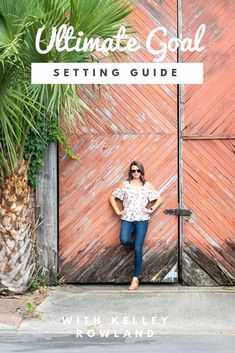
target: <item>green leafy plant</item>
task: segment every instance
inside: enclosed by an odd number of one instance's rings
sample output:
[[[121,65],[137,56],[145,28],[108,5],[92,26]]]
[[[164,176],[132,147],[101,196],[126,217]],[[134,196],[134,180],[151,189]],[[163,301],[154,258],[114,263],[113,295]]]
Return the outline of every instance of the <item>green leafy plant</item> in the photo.
[[[32,301],[30,300],[29,299],[26,303],[26,312],[30,313],[31,315],[33,313],[34,309],[34,305]]]
[[[36,277],[31,277],[29,278],[27,283],[28,291],[30,292],[34,292],[36,290],[40,289],[40,288],[49,286],[49,281],[47,277],[42,275],[40,275]]]
[[[50,143],[56,141],[61,144],[65,151],[65,152],[70,158],[78,160],[79,159],[77,155],[74,155],[68,142],[64,132],[58,127],[57,119],[53,118],[48,120],[43,117],[38,117],[35,121],[35,128],[30,128],[26,142],[25,140],[24,159],[29,162],[28,175],[29,184],[34,188],[36,187],[36,178],[38,170],[43,164],[44,158],[44,154],[46,149]]]

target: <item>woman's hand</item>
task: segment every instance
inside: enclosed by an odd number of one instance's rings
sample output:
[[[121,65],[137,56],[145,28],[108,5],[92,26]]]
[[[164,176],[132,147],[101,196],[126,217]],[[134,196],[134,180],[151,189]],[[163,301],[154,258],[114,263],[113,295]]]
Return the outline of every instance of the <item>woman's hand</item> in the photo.
[[[151,209],[145,207],[144,209],[144,213],[145,212],[149,214],[153,213],[155,211]]]
[[[120,211],[119,209],[116,213],[118,216],[122,216],[124,214],[124,210]]]

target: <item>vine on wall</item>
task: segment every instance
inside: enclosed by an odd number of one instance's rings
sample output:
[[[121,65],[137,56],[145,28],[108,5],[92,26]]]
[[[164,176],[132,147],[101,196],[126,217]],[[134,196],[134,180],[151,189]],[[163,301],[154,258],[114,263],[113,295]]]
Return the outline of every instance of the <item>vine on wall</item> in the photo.
[[[78,155],[74,155],[69,144],[68,143],[65,135],[58,126],[56,118],[48,120],[44,118],[37,118],[35,123],[35,127],[36,131],[34,129],[30,129],[27,139],[25,143],[24,158],[27,162],[30,158],[30,162],[28,170],[28,180],[30,185],[34,188],[36,187],[36,178],[39,168],[43,166],[44,162],[44,155],[45,151],[51,142],[55,142],[56,141],[62,145],[64,149],[66,154],[73,159],[79,160]]]

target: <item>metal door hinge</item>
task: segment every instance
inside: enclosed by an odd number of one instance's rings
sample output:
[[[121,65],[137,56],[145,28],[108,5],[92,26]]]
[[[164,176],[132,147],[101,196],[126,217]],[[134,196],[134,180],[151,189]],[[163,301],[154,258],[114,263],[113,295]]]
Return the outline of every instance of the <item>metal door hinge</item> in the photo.
[[[179,209],[167,209],[163,211],[163,213],[171,215],[181,216],[185,216],[190,217],[192,213],[192,211],[188,209],[183,209],[177,208]]]

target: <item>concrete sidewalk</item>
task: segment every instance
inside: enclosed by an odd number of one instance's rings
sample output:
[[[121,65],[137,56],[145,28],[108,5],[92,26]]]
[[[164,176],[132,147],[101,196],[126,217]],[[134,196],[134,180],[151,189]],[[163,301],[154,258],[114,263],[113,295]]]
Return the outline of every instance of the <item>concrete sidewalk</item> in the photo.
[[[33,319],[26,319],[16,328],[10,325],[0,327],[8,332],[51,334],[74,334],[83,337],[92,337],[92,335],[111,334],[116,336],[128,334],[133,335],[141,331],[143,335],[172,334],[199,334],[212,335],[216,334],[235,335],[235,287],[184,287],[172,285],[146,285],[142,284],[137,291],[129,292],[126,285],[83,285],[59,287],[55,287],[37,309],[41,318]]]

